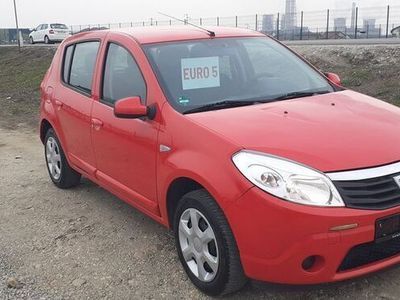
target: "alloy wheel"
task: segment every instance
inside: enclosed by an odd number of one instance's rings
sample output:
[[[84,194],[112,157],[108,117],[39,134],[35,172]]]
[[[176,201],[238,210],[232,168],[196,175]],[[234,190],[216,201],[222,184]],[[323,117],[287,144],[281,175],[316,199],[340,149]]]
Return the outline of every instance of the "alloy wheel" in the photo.
[[[196,209],[192,208],[189,208],[182,213],[179,222],[179,242],[183,257],[187,265],[191,271],[200,281],[209,282],[213,280],[217,273],[219,265],[219,258],[218,247],[216,237],[210,223],[202,213]]]
[[[56,181],[60,179],[61,173],[62,164],[61,159],[60,149],[57,142],[53,137],[49,137],[46,144],[46,160],[49,172],[52,177]]]

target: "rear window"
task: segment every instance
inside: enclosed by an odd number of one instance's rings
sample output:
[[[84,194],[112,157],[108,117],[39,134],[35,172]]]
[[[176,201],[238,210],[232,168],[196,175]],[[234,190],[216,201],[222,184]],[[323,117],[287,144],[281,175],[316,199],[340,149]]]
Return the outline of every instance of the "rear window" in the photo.
[[[95,41],[85,42],[69,46],[66,50],[64,58],[63,73],[62,75],[64,82],[75,88],[80,90],[86,93],[91,93],[92,81],[100,42]]]
[[[50,24],[50,27],[53,29],[68,29],[68,28],[65,24],[53,23],[55,24]]]

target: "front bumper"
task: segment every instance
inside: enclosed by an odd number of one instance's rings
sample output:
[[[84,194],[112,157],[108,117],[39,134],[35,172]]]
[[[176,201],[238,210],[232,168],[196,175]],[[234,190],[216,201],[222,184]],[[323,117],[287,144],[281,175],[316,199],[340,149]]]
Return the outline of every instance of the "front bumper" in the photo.
[[[373,272],[400,262],[400,255],[397,255],[345,271],[339,271],[340,266],[351,249],[356,246],[374,241],[375,235],[375,221],[380,218],[394,214],[400,213],[400,207],[384,210],[376,211],[345,208],[323,208],[299,205],[276,198],[254,187],[247,192],[234,204],[227,209],[226,214],[236,239],[240,253],[243,267],[247,276],[253,279],[271,282],[291,284],[313,284],[343,280]],[[313,266],[306,270],[302,265],[304,260],[313,255],[316,259]],[[357,224],[357,228],[339,231],[331,231],[332,228],[350,224]]]

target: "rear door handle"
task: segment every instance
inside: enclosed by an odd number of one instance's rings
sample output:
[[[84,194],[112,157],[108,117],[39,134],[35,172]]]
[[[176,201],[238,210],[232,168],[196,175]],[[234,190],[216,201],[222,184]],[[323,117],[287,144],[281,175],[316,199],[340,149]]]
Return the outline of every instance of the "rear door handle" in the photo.
[[[63,105],[63,103],[61,101],[57,100],[55,100],[55,102],[56,106],[60,109]]]
[[[103,122],[101,120],[94,118],[92,118],[91,121],[92,126],[95,130],[99,130],[103,125]]]

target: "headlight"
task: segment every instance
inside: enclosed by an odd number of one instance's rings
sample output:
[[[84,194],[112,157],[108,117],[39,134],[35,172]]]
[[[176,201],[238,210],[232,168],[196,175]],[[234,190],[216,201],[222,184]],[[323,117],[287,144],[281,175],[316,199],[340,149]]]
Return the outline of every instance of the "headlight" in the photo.
[[[274,156],[252,151],[241,151],[233,156],[233,162],[243,175],[255,185],[267,192],[280,198],[293,202],[306,205],[334,207],[343,207],[344,203],[335,187],[329,178],[321,172],[295,162]]]

